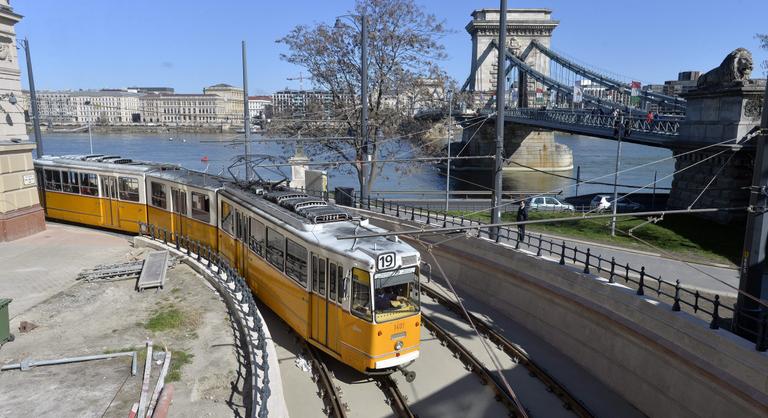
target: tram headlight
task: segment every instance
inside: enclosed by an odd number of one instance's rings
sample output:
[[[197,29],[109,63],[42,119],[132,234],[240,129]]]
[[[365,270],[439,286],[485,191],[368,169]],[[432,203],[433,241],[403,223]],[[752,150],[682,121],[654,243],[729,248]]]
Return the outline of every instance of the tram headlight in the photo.
[[[403,342],[401,341],[397,341],[394,348],[395,348],[396,352],[397,351],[401,350],[403,346]]]

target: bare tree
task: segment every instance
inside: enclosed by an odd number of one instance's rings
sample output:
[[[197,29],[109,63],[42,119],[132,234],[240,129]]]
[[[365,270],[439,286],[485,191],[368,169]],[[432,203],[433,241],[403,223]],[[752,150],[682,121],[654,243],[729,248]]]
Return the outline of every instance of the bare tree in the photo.
[[[319,118],[317,114],[303,116],[311,123],[300,124],[302,132],[319,136],[341,138],[307,142],[306,147],[309,154],[322,155],[329,159],[350,162],[361,186],[364,181],[371,187],[381,170],[381,164],[375,161],[396,154],[400,147],[390,145],[392,141],[385,144],[382,139],[386,137],[407,136],[412,134],[413,102],[420,100],[410,97],[425,80],[443,84],[446,77],[435,64],[446,57],[440,38],[446,33],[444,23],[426,12],[412,0],[357,0],[350,22],[340,19],[336,25],[321,23],[310,26],[300,25],[278,41],[288,47],[289,52],[280,56],[286,61],[306,68],[311,75],[315,86],[331,93],[333,98]],[[359,23],[363,14],[367,20],[369,31],[368,49],[369,53],[369,109],[368,152],[374,161],[364,167],[361,163],[365,154],[363,137],[360,133],[361,38]],[[280,128],[285,129],[297,124],[283,124]]]
[[[756,38],[760,41],[761,47],[762,48],[768,50],[768,34],[756,34]],[[762,61],[761,63],[761,67],[763,70],[764,75],[768,76],[768,59]]]

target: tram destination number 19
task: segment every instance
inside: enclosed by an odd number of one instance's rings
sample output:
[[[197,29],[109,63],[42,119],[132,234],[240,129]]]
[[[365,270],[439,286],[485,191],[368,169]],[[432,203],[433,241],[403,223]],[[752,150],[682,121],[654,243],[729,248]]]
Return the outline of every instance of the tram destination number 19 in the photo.
[[[389,253],[385,253],[378,256],[377,261],[377,270],[385,270],[392,269],[396,267],[396,257],[394,251]]]

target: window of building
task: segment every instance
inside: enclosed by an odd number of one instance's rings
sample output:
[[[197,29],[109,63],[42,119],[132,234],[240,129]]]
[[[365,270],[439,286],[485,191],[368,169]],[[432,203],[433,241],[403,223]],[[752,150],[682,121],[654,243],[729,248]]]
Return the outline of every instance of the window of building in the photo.
[[[306,248],[287,238],[286,265],[286,274],[299,282],[302,286],[306,287],[307,283],[307,257],[308,253]]]
[[[62,190],[65,192],[79,194],[79,188],[78,173],[71,171],[63,171],[61,176],[62,184]]]
[[[353,267],[352,276],[352,293],[351,310],[353,314],[369,321],[371,321],[372,317],[370,289],[370,277],[368,272]]]
[[[281,271],[284,271],[284,256],[285,238],[279,233],[271,228],[267,228],[267,239],[268,243],[267,248],[267,260],[273,265]]]
[[[119,196],[120,200],[139,202],[139,184],[137,178],[127,177],[119,177],[118,182],[118,186]]]
[[[44,169],[45,181],[45,187],[47,190],[60,191],[62,190],[61,179],[61,174],[59,170],[54,170]]]
[[[150,185],[151,185],[151,203],[153,206],[167,210],[167,190],[164,184],[152,181]]]
[[[191,192],[191,206],[192,210],[191,212],[192,218],[202,221],[207,223],[210,222],[210,204],[209,195],[195,192]]]
[[[263,251],[265,234],[265,229],[264,224],[254,218],[250,218],[250,234],[249,245],[252,251],[257,254],[261,256],[263,255]]]
[[[88,173],[80,173],[80,192],[82,195],[93,196],[98,196],[98,183],[96,174]]]

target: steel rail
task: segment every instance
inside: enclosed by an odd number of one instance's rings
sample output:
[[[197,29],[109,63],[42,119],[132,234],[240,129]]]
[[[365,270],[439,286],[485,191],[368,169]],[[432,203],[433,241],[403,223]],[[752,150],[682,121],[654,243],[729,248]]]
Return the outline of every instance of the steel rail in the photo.
[[[348,407],[342,400],[340,391],[334,383],[332,374],[324,363],[319,358],[317,350],[309,343],[305,341],[303,343],[311,368],[313,378],[318,386],[318,393],[323,399],[325,406],[324,414],[338,418],[346,418]]]
[[[511,416],[525,418],[529,417],[527,412],[514,393],[510,393],[493,373],[486,367],[465,347],[452,336],[422,312],[422,321],[426,327],[464,363],[467,369],[478,375],[484,385],[491,383],[491,389],[494,391],[496,400],[500,402],[506,406],[510,412]]]
[[[408,399],[399,389],[394,379],[389,375],[383,375],[374,378],[378,387],[384,394],[389,404],[393,411],[398,417],[405,418],[416,418],[416,414],[412,412],[408,405]]]
[[[567,389],[535,362],[522,350],[485,321],[470,313],[471,320],[479,331],[486,336],[509,356],[515,363],[523,365],[533,377],[537,378],[546,386],[547,390],[556,395],[562,402],[564,408],[572,411],[580,417],[590,417],[594,416],[582,402],[571,394]],[[449,309],[466,321],[463,311],[458,304],[427,286],[421,285],[422,291],[442,305]]]

